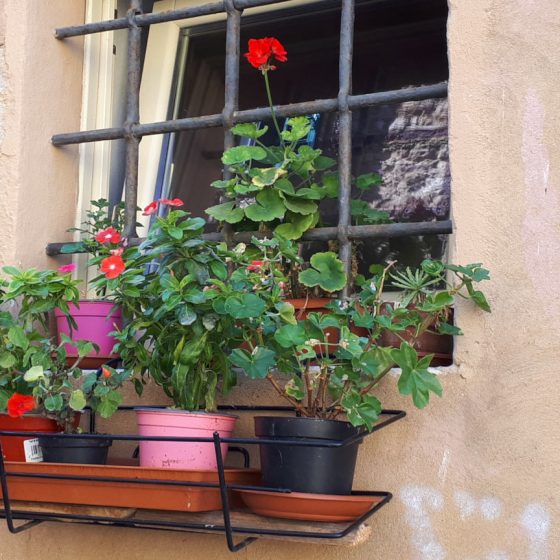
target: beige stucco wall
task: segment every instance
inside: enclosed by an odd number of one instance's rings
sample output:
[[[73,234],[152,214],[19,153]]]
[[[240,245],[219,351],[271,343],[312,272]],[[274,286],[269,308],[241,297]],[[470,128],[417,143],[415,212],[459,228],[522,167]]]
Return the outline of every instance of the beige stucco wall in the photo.
[[[457,262],[483,261],[492,271],[492,282],[485,287],[494,310],[490,316],[461,305],[457,314],[467,336],[458,342],[457,365],[442,375],[445,396],[420,413],[394,394],[392,379],[383,404],[408,409],[408,418],[371,438],[361,449],[356,487],[392,490],[395,500],[372,519],[373,537],[368,543],[352,549],[323,546],[257,542],[237,556],[246,560],[308,558],[363,560],[553,560],[560,557],[559,526],[560,433],[555,416],[560,405],[557,375],[560,341],[557,334],[560,311],[560,120],[560,6],[557,0],[450,0],[449,34],[451,131],[451,160],[453,180],[453,259]],[[80,42],[57,43],[50,37],[50,28],[80,21],[84,10],[81,0],[4,0],[5,51],[0,40],[0,180],[0,261],[44,265],[42,249],[47,240],[62,239],[64,229],[72,224],[78,172],[75,149],[55,150],[47,139],[54,131],[75,130],[79,121],[80,87]],[[0,528],[0,560],[38,560],[44,558],[98,560],[129,559],[150,560],[164,554],[170,559],[228,557],[222,537],[156,533],[124,529],[46,524],[17,537]],[[237,401],[268,401],[260,386],[238,388]]]

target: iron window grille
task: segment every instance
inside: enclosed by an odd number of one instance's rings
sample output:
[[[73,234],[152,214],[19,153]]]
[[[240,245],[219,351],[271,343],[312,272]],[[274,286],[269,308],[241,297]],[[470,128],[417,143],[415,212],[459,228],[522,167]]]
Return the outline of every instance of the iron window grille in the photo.
[[[143,136],[214,127],[224,127],[224,150],[234,146],[234,137],[230,129],[236,124],[261,120],[272,117],[270,108],[238,109],[241,16],[245,9],[261,6],[282,4],[288,0],[225,0],[157,13],[142,13],[142,0],[130,0],[130,6],[126,17],[56,29],[55,37],[61,40],[71,37],[128,28],[126,111],[126,119],[123,126],[53,135],[52,144],[57,146],[118,139],[126,140],[125,187],[125,218],[124,235],[133,241],[138,238],[135,226],[136,220],[139,151],[139,142]],[[219,13],[226,13],[225,94],[222,113],[147,123],[139,123],[142,28],[155,24],[199,17]],[[341,14],[339,52],[339,85],[337,97],[275,106],[275,113],[281,117],[337,112],[339,119],[338,138],[339,210],[338,226],[311,229],[302,237],[302,241],[323,240],[338,240],[339,254],[350,279],[353,239],[391,238],[418,235],[452,233],[452,221],[401,223],[351,226],[352,110],[387,104],[447,97],[447,82],[395,90],[353,95],[351,87],[353,50],[355,0],[341,0]],[[256,232],[232,233],[228,227],[222,232],[204,234],[207,239],[237,241],[249,240]],[[46,252],[50,256],[62,253],[80,252],[80,244],[49,243]],[[343,297],[347,297],[350,285],[343,290]],[[228,177],[227,167],[223,176]],[[318,4],[329,0],[318,0]]]

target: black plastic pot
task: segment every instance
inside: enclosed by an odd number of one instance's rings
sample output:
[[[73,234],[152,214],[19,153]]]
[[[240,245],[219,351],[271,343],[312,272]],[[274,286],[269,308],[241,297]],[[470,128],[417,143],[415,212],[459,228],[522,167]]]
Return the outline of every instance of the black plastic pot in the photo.
[[[108,448],[113,444],[110,438],[95,439],[85,438],[45,437],[39,437],[39,444],[42,450],[43,458],[43,462],[64,463],[89,464],[105,465],[107,460]]]
[[[259,446],[263,484],[268,487],[289,489],[299,492],[346,495],[351,493],[358,448],[362,441],[361,439],[350,445],[336,448],[265,444]],[[339,441],[346,439],[360,432],[347,422],[297,417],[270,417],[254,417],[256,437],[279,440],[295,439],[299,441],[312,440]]]

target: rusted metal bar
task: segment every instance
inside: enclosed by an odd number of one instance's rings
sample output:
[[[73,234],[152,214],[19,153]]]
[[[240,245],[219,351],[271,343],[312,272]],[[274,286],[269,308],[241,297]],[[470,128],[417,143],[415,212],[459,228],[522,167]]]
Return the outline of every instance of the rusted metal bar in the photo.
[[[432,222],[418,222],[372,225],[348,226],[346,232],[349,239],[381,239],[425,235],[443,235],[452,233],[452,224],[451,220]],[[46,248],[46,255],[53,256],[63,254],[86,253],[85,247],[79,242],[49,243]],[[339,231],[339,227],[324,227],[308,230],[301,239],[305,241],[325,241],[337,239]],[[245,242],[250,241],[252,237],[270,237],[271,233],[255,231],[251,232],[240,232],[233,234],[233,241],[238,242]],[[223,232],[203,234],[203,238],[213,241],[221,241],[225,238]],[[137,238],[131,244],[139,244],[143,239]]]
[[[225,70],[224,101],[224,108],[222,114],[222,120],[224,128],[224,151],[235,146],[235,139],[231,129],[234,124],[233,117],[238,108],[239,88],[239,69],[240,43],[241,11],[235,8],[234,0],[225,0],[227,13],[226,28],[226,47]],[[224,233],[226,240],[231,241],[232,228],[230,224],[224,224]],[[228,166],[224,166],[223,173],[223,177],[226,181],[231,178],[232,174]],[[221,202],[226,202],[222,197]]]
[[[196,6],[156,13],[146,14],[140,14],[134,17],[134,24],[139,27],[144,27],[156,24],[174,21],[219,13],[226,11],[226,1],[203,4]],[[128,28],[129,24],[129,18],[117,18],[117,19],[60,28],[55,29],[55,38],[62,39],[77,36]],[[234,9],[241,11],[248,8],[273,4],[280,4],[289,0],[233,0],[232,5]]]
[[[337,236],[339,244],[339,255],[344,265],[348,277],[348,281],[342,292],[342,297],[347,297],[351,288],[350,281],[351,275],[352,245],[348,235],[348,228],[351,218],[351,209],[350,205],[352,182],[352,113],[348,103],[351,92],[354,20],[354,0],[342,0],[340,37],[339,60],[339,89],[337,101],[339,120],[339,132],[338,136],[339,146],[338,152],[339,184],[339,216]]]
[[[386,104],[446,97],[448,89],[447,82],[437,84],[352,96],[348,96],[348,108],[353,110]],[[150,135],[174,132],[185,130],[223,126],[224,122],[223,113],[205,116],[193,117],[159,122],[133,125],[130,132],[139,137]],[[53,135],[51,141],[56,146],[124,138],[126,131],[124,126],[102,129]],[[325,99],[306,102],[275,106],[275,113],[280,117],[306,115],[313,113],[326,113],[338,111],[338,99]],[[233,112],[233,123],[260,121],[271,117],[271,110],[267,107]]]
[[[137,237],[136,230],[136,218],[138,179],[139,146],[140,138],[134,134],[133,127],[139,123],[139,97],[141,73],[141,51],[142,31],[140,27],[135,24],[135,17],[142,12],[142,0],[130,0],[130,7],[127,13],[127,18],[129,25],[128,36],[126,110],[126,120],[124,124],[126,143],[125,199],[125,209],[123,233],[125,237]]]

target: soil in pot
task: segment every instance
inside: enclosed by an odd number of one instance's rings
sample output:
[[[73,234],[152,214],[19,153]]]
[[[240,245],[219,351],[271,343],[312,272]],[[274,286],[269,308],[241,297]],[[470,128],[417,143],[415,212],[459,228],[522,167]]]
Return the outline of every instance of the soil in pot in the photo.
[[[312,447],[301,445],[286,445],[263,444],[259,445],[262,479],[264,487],[289,489],[295,492],[346,495],[351,493],[355,467],[360,440],[352,444],[339,448]],[[298,417],[264,417],[255,417],[255,435],[260,438],[265,438],[279,441],[293,439],[303,443],[307,440],[338,441],[344,440],[359,433],[359,430],[347,422]]]
[[[139,435],[155,437],[179,437],[212,438],[215,431],[223,438],[231,437],[237,417],[230,415],[167,409],[136,409]],[[216,456],[213,443],[200,442],[139,441],[140,467],[154,467],[193,470],[217,470]],[[228,444],[221,444],[222,456],[225,460],[228,449]]]
[[[19,418],[12,418],[8,414],[0,413],[0,431],[16,431],[26,433],[40,432],[55,433],[61,430],[55,421],[39,415],[27,414]],[[8,461],[19,461],[24,462],[29,459],[32,453],[29,444],[25,445],[26,440],[30,442],[36,438],[23,436],[22,437],[12,436],[0,436],[0,442],[4,459]]]
[[[113,441],[109,438],[92,439],[94,438],[72,438],[61,436],[55,437],[39,437],[39,444],[42,450],[43,458],[43,462],[58,463],[90,464],[97,465],[105,465],[107,461],[108,450]]]
[[[82,367],[94,367],[103,363],[109,359],[119,358],[112,351],[116,341],[109,333],[122,327],[122,314],[120,309],[113,310],[113,303],[106,301],[92,301],[84,300],[79,302],[79,307],[69,304],[70,312],[78,327],[72,330],[66,317],[59,309],[55,310],[56,323],[59,336],[63,334],[75,340],[87,340],[99,345],[99,352],[94,352],[85,358],[91,362],[88,364],[82,363]],[[65,348],[68,356],[74,358],[78,355],[76,347],[66,343]]]

